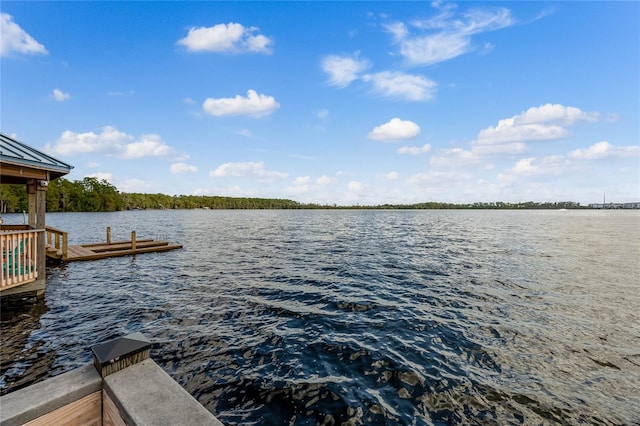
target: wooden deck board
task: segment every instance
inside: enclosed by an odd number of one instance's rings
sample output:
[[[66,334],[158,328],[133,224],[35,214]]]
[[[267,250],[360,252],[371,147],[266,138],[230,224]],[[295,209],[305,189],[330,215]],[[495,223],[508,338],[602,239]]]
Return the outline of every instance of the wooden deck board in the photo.
[[[81,245],[72,245],[68,247],[68,258],[85,257],[95,254],[95,252],[90,249],[85,247]]]
[[[126,244],[131,245],[131,240],[127,240],[123,241],[117,241],[109,243],[104,242],[94,243],[90,243],[82,244],[83,247],[87,247],[87,248],[103,246],[112,245],[117,245]],[[136,239],[136,243],[138,244],[146,242],[150,242],[155,241],[152,239]]]
[[[121,241],[109,243],[97,243],[74,245],[69,245],[68,250],[67,257],[61,259],[66,262],[75,261],[87,261],[115,257],[154,252],[162,252],[182,248],[182,245],[170,244],[165,241],[155,241],[151,239],[145,239],[141,240],[136,240],[136,249],[132,249],[132,245],[131,241]],[[53,258],[61,258],[54,252],[46,254]]]

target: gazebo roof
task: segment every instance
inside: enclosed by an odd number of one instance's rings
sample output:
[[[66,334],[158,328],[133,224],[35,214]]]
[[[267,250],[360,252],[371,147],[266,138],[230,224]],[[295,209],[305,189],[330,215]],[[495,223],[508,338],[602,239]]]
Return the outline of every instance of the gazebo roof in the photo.
[[[29,179],[52,180],[65,175],[74,167],[54,158],[22,143],[6,134],[0,133],[0,175],[2,183],[23,183]]]

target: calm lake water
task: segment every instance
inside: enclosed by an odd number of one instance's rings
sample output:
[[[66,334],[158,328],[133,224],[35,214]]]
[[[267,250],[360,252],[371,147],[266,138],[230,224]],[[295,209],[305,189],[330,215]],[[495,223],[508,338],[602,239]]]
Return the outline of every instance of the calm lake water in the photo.
[[[111,226],[113,239],[128,239],[133,229],[140,238],[164,238],[184,246],[182,250],[50,267],[45,300],[35,305],[2,313],[1,391],[5,393],[92,361],[89,346],[129,333],[141,331],[154,342],[151,358],[226,424],[236,424],[640,424],[640,211],[235,211],[193,210],[47,214],[47,224],[70,232],[71,243],[104,241],[106,227]],[[22,215],[5,215],[5,223],[22,223]]]

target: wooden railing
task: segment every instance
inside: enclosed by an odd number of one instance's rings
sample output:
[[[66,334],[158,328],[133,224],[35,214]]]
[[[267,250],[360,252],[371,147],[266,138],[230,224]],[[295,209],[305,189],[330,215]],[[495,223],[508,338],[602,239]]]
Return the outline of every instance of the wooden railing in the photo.
[[[59,255],[62,259],[66,259],[68,256],[68,233],[64,231],[48,226],[46,226],[46,244],[57,249]]]
[[[38,234],[45,231],[32,229],[21,231],[0,231],[0,248],[2,259],[2,268],[0,272],[0,290],[4,290],[10,288],[31,282],[37,279],[39,271],[37,270],[36,263],[38,246],[37,241]]]

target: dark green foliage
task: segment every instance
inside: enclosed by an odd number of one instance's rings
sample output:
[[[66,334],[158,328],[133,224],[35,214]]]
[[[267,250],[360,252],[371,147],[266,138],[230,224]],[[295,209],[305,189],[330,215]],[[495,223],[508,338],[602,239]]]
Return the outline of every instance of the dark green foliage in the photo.
[[[245,198],[213,196],[191,196],[185,195],[173,196],[161,194],[124,193],[122,197],[126,209],[191,209],[198,208],[221,209],[295,209],[306,208],[301,204],[291,200],[279,199]]]
[[[246,198],[214,196],[180,195],[174,196],[162,194],[121,193],[112,185],[106,181],[86,176],[83,180],[72,182],[62,178],[50,182],[46,195],[47,212],[93,212],[141,209],[193,209],[198,208],[221,209],[558,209],[562,208],[571,209],[581,208],[580,204],[575,202],[533,202],[511,203],[498,202],[461,204],[429,202],[407,205],[347,206],[304,204],[285,199]],[[25,185],[0,185],[0,212],[20,212],[28,209],[28,200]]]
[[[28,204],[26,190],[26,185],[5,184],[0,186],[0,213],[15,212],[19,212],[28,210]]]
[[[86,212],[117,211],[123,209],[122,197],[116,188],[105,180],[99,180],[95,178],[87,177],[80,181],[69,181],[63,178],[57,179],[50,182],[46,194],[46,207],[48,212]],[[28,210],[28,197],[26,191],[26,185],[0,185],[0,212],[19,212]]]

